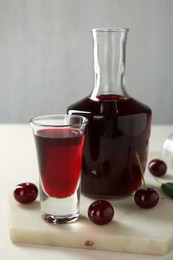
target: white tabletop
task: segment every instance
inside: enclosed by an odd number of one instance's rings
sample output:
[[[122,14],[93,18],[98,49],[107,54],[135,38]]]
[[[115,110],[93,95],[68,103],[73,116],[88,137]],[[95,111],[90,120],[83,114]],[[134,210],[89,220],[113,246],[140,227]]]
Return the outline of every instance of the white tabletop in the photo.
[[[10,190],[12,192],[15,185],[21,182],[30,181],[37,182],[38,178],[37,165],[34,142],[31,129],[29,125],[21,124],[0,124],[0,191],[0,203],[1,207],[0,214],[0,259],[8,260],[29,259],[35,260],[55,259],[65,260],[64,259],[76,260],[80,259],[89,260],[101,260],[105,259],[114,260],[125,260],[145,259],[149,260],[160,259],[173,259],[173,249],[165,256],[160,257],[156,256],[149,256],[129,254],[91,250],[77,249],[54,247],[50,247],[21,244],[16,245],[11,242],[9,237],[7,203],[7,194]],[[163,142],[167,136],[173,132],[173,125],[159,125],[157,126],[152,126],[150,145],[150,151],[160,152]]]

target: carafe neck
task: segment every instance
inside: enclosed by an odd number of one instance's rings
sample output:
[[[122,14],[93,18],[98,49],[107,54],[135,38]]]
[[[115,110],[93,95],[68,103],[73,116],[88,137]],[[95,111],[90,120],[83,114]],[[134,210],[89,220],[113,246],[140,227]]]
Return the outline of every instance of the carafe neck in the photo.
[[[94,64],[95,82],[93,91],[91,95],[91,99],[96,99],[100,96],[105,95],[115,95],[121,97],[129,97],[125,89],[125,59],[126,41],[127,37],[128,29],[118,28],[113,29],[92,29],[92,33],[94,42]]]

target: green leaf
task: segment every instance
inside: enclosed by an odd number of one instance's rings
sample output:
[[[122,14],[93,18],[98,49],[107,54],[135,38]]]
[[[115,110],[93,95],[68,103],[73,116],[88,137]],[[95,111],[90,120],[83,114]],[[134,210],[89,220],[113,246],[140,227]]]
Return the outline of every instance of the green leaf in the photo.
[[[166,182],[168,183],[164,183],[161,185],[161,189],[170,197],[173,198],[173,182]]]

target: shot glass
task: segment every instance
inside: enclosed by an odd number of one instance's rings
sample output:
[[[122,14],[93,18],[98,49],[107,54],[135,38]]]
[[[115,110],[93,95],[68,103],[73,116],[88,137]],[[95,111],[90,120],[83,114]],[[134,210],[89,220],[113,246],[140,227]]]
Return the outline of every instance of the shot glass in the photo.
[[[80,192],[80,175],[85,135],[85,130],[88,120],[84,117],[76,115],[46,115],[31,119],[30,123],[33,131],[35,142],[38,161],[39,175],[39,186],[41,210],[41,217],[47,222],[56,224],[61,223],[68,223],[76,221],[79,216]]]

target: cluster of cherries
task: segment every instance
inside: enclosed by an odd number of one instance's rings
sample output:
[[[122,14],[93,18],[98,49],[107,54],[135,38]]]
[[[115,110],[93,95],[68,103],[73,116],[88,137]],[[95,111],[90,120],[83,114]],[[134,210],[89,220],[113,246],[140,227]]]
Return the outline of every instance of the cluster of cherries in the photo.
[[[138,153],[136,153],[136,157],[141,171],[143,182],[143,187],[135,192],[134,197],[135,203],[140,207],[146,209],[152,208],[156,206],[158,204],[159,200],[159,195],[157,191],[155,189],[147,187],[145,182],[143,169],[142,168],[140,160]],[[148,168],[151,174],[156,177],[160,177],[164,175],[165,174],[167,170],[167,166],[165,162],[159,159],[154,159],[149,162]]]
[[[111,222],[114,216],[114,209],[112,205],[108,201],[104,200],[97,200],[92,203],[91,204],[88,209],[88,216],[90,220],[94,223],[98,225],[103,225],[108,223]],[[136,157],[141,171],[143,182],[143,187],[137,190],[134,195],[134,200],[137,205],[142,208],[149,209],[147,208],[152,208],[156,206],[159,200],[159,195],[155,189],[146,187],[143,170],[140,161],[138,154],[136,152]],[[25,182],[27,183],[22,183],[16,186],[13,193],[15,199],[19,202],[23,204],[26,204],[31,203],[36,200],[36,199],[38,195],[38,189],[36,185],[30,182]],[[148,167],[151,174],[157,177],[161,177],[165,174],[167,170],[167,166],[165,162],[159,159],[154,159],[149,163]]]

